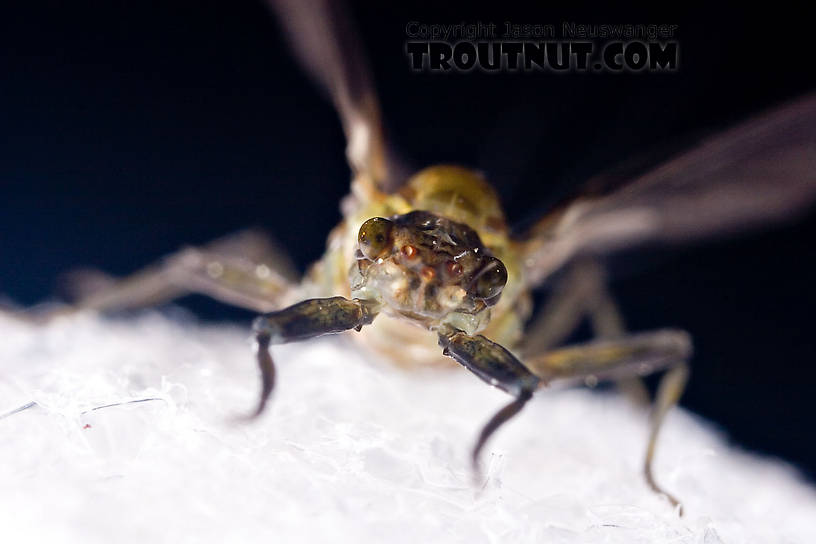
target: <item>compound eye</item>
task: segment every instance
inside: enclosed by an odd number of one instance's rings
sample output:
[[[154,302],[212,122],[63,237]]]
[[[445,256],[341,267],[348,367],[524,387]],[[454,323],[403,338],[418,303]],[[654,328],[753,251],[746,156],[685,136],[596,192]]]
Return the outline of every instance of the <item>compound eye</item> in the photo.
[[[375,217],[364,222],[359,230],[358,239],[359,248],[365,257],[370,260],[376,260],[391,244],[390,236],[393,226],[393,221],[379,217]]]
[[[477,298],[484,299],[491,299],[500,294],[506,284],[508,275],[506,268],[501,261],[494,259],[482,268],[475,280],[474,289],[474,294]]]

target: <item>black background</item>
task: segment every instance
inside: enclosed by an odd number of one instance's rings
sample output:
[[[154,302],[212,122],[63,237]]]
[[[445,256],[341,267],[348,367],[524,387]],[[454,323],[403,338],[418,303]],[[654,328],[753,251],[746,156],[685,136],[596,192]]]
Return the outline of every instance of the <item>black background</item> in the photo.
[[[289,57],[276,24],[259,1],[230,2],[34,2],[2,9],[0,66],[0,293],[26,305],[54,295],[57,275],[77,265],[91,265],[118,274],[129,272],[184,244],[202,242],[251,224],[266,227],[286,246],[301,269],[321,254],[327,231],[339,220],[338,200],[347,190],[349,173],[344,161],[342,133],[333,111]],[[773,12],[663,4],[659,8],[465,2],[407,5],[353,3],[352,10],[372,62],[392,143],[415,166],[451,161],[482,168],[499,190],[512,221],[527,223],[589,178],[634,155],[661,156],[656,149],[672,148],[689,137],[717,130],[814,88],[813,47],[805,17],[775,4]],[[690,331],[697,340],[692,379],[683,404],[724,426],[736,443],[790,459],[812,475],[816,467],[816,442],[812,433],[814,366],[813,318],[815,265],[811,260],[816,223],[813,214],[790,224],[701,247],[658,251],[613,260],[614,286],[632,330],[678,325]],[[412,74],[403,50],[406,22],[443,23],[478,21],[497,23],[652,23],[679,24],[681,68],[676,74]],[[248,314],[193,298],[185,301],[204,318],[248,320]]]

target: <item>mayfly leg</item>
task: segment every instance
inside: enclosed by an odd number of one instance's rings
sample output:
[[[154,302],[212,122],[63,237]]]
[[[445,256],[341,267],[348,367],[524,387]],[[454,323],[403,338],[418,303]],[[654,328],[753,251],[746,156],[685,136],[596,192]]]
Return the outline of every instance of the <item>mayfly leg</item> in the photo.
[[[500,410],[485,424],[472,451],[472,461],[474,472],[478,480],[480,472],[479,455],[487,441],[497,429],[521,411],[542,381],[505,348],[481,335],[470,335],[450,327],[446,327],[439,331],[439,344],[443,349],[443,354],[454,359],[487,383],[497,387],[516,398]]]
[[[597,261],[590,259],[580,259],[568,267],[561,279],[555,283],[552,295],[527,330],[526,341],[522,347],[523,358],[543,353],[563,343],[572,332],[577,329],[582,319],[588,318],[595,338],[600,339],[612,339],[625,337],[626,333],[624,318],[607,285],[604,268]],[[636,404],[644,406],[649,404],[649,394],[639,377],[623,377],[615,383],[625,395]]]
[[[650,432],[644,464],[644,473],[647,482],[654,492],[665,495],[674,506],[679,506],[682,515],[682,506],[678,500],[659,486],[653,476],[652,467],[658,435],[666,415],[678,402],[685,388],[689,374],[689,368],[687,362],[679,362],[667,371],[661,380],[654,403],[651,417]]]
[[[184,248],[143,269],[123,278],[111,278],[97,272],[78,272],[69,277],[70,286],[76,293],[75,302],[66,309],[55,310],[55,315],[81,310],[113,311],[154,306],[191,293],[199,293],[228,304],[257,312],[266,312],[279,307],[292,293],[296,284],[288,259],[265,237],[257,231],[242,231],[198,248],[192,247]]]
[[[568,269],[563,276],[555,282],[550,295],[542,309],[541,308],[528,327],[525,333],[525,340],[521,348],[522,355],[539,354],[549,350],[564,342],[571,333],[577,329],[588,310],[588,301],[592,298],[598,287],[593,275],[586,273],[582,267],[574,266]]]
[[[328,334],[334,334],[354,329],[358,331],[364,326],[371,324],[376,316],[378,305],[364,300],[349,300],[342,297],[332,297],[306,300],[278,311],[269,313],[259,317],[253,322],[253,331],[258,343],[257,359],[262,379],[262,389],[257,408],[249,419],[255,418],[262,414],[275,385],[275,367],[269,348],[274,345],[306,340]]]
[[[605,379],[617,380],[637,378],[661,370],[666,370],[658,388],[658,392],[652,408],[650,430],[643,468],[647,484],[657,493],[663,495],[675,506],[680,506],[680,502],[658,484],[654,478],[652,467],[657,439],[666,415],[671,408],[676,405],[685,387],[689,372],[687,362],[691,355],[691,342],[688,334],[681,330],[668,329],[651,332],[635,334],[616,339],[602,340],[560,348],[526,360],[526,364],[545,384],[561,381],[593,384]]]

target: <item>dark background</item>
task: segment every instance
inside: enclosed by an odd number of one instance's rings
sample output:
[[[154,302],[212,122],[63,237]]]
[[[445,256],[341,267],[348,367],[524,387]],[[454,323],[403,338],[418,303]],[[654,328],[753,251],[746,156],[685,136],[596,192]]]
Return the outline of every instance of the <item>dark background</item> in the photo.
[[[302,269],[321,254],[327,231],[339,220],[338,200],[347,190],[349,174],[344,161],[342,133],[333,111],[289,57],[278,28],[260,2],[37,2],[2,8],[0,68],[0,293],[26,305],[53,296],[59,273],[85,264],[123,275],[187,243],[200,243],[245,226],[260,225],[274,233]],[[813,46],[804,17],[776,5],[773,12],[676,5],[629,8],[543,4],[529,7],[491,2],[420,3],[414,7],[353,3],[353,12],[371,59],[392,141],[406,159],[418,166],[451,161],[482,168],[500,191],[510,217],[517,223],[529,221],[589,178],[634,155],[661,156],[657,149],[673,148],[690,137],[719,129],[814,88]],[[813,318],[815,266],[811,259],[816,223],[812,214],[789,224],[694,248],[656,251],[614,260],[615,288],[632,330],[675,325],[689,330],[697,340],[692,379],[683,404],[722,425],[737,444],[787,458],[812,475],[816,467],[816,442],[812,433],[814,366]],[[682,66],[676,74],[411,74],[403,49],[406,22],[443,23],[478,20],[498,23],[659,23],[678,24]],[[249,315],[193,298],[184,301],[203,318],[248,320]]]

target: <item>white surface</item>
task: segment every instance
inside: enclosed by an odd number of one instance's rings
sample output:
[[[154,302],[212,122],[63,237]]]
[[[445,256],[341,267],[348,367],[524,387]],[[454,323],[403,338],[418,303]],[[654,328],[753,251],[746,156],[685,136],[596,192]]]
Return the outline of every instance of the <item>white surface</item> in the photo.
[[[646,436],[645,417],[617,397],[580,390],[542,393],[488,444],[485,457],[488,480],[481,492],[472,485],[467,456],[481,424],[509,399],[464,371],[407,373],[377,362],[337,337],[275,348],[279,384],[269,413],[255,424],[235,424],[230,418],[252,409],[259,385],[247,331],[233,326],[201,326],[152,314],[136,319],[108,321],[89,316],[72,317],[39,329],[0,319],[0,414],[35,400],[38,406],[0,420],[0,534],[3,542],[339,542],[453,542],[730,543],[816,543],[816,495],[789,467],[728,449],[713,430],[683,411],[671,413],[658,449],[657,477],[685,502],[686,516],[679,519],[667,503],[648,490],[639,472]],[[163,399],[90,411],[96,406],[148,397]]]

